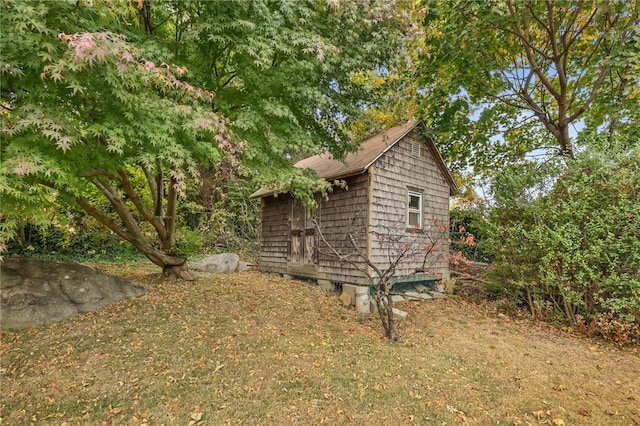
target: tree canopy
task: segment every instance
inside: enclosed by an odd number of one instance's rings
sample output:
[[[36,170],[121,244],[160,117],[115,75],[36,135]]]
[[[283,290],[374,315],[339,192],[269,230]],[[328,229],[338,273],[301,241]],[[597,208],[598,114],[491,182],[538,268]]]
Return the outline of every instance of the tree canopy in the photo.
[[[339,156],[350,147],[344,125],[362,113],[357,103],[369,94],[351,80],[351,75],[395,61],[403,35],[400,21],[393,16],[393,5],[386,2],[252,1],[157,1],[35,2],[5,0],[2,4],[0,50],[4,59],[1,71],[2,165],[0,176],[3,215],[1,224],[4,237],[26,220],[49,221],[57,202],[73,202],[165,269],[179,270],[186,260],[175,249],[176,205],[189,187],[197,183],[199,166],[212,166],[224,155],[241,152],[245,167],[267,183],[277,183],[280,190],[307,188],[315,180],[292,168],[290,158],[298,153],[330,150]]]
[[[555,1],[505,0],[494,2],[460,0],[447,2],[425,1],[426,14],[425,23],[427,54],[423,56],[420,75],[427,90],[424,106],[425,114],[442,144],[461,168],[471,164],[485,169],[498,161],[511,161],[542,147],[570,158],[574,156],[577,141],[573,136],[586,125],[614,132],[637,128],[640,65],[638,21],[640,12],[636,4],[623,1]]]

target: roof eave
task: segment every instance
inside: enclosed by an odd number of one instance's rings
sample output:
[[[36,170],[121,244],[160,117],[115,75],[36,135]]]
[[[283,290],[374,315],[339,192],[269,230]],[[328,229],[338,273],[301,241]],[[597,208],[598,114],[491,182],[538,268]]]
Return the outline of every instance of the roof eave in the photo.
[[[372,165],[380,158],[384,155],[409,133],[418,125],[423,124],[422,120],[417,120],[414,124],[410,126],[400,135],[393,142],[388,145],[371,161],[364,167],[363,172],[367,170]]]
[[[326,177],[321,177],[322,180],[329,181],[343,179],[358,175],[365,173],[368,169],[358,169],[356,170],[348,171],[348,172]],[[262,198],[272,196],[276,196],[280,194],[285,194],[288,192],[279,192],[271,190],[264,190],[264,187],[252,193],[249,198]]]

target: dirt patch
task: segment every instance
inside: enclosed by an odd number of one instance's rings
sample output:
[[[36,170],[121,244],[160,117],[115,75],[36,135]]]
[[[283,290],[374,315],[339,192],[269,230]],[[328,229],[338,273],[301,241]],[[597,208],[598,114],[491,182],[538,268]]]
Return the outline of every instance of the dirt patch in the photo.
[[[117,269],[148,287],[149,293],[139,298],[118,302],[99,311],[36,330],[2,333],[1,356],[2,392],[0,402],[2,421],[8,424],[50,423],[113,424],[345,424],[519,424],[640,425],[640,358],[637,353],[617,349],[498,316],[486,309],[452,299],[403,304],[410,317],[399,326],[400,341],[394,344],[382,338],[382,331],[376,318],[360,319],[353,310],[343,307],[337,297],[311,285],[251,272],[225,276],[203,275],[194,283],[166,283],[151,269]]]

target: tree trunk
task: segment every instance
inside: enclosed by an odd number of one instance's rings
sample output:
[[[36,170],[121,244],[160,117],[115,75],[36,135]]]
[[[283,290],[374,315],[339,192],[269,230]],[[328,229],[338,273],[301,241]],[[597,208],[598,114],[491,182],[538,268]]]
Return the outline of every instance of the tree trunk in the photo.
[[[140,252],[152,262],[162,268],[164,275],[173,279],[194,280],[195,276],[188,270],[186,257],[172,255],[173,245],[169,246],[164,242],[165,250],[160,250],[152,246],[153,245],[143,233],[124,204],[118,198],[110,197],[109,199],[117,214],[122,220],[122,225],[112,218],[94,206],[85,197],[76,197],[76,201],[81,208],[91,216],[110,229],[121,238],[131,244]]]
[[[163,271],[163,275],[168,278],[172,280],[178,280],[191,281],[195,280],[195,274],[190,270],[185,262],[183,265],[164,266]]]
[[[385,331],[385,336],[389,339],[394,341],[399,340],[395,330],[395,323],[393,315],[393,299],[386,284],[378,284],[378,288],[376,290],[376,301],[381,322]]]

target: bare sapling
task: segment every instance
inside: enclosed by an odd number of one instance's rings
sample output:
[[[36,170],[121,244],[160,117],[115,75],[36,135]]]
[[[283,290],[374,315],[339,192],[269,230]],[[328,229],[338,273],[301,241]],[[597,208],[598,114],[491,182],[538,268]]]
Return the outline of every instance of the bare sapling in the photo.
[[[394,341],[398,339],[394,315],[393,288],[399,276],[427,273],[438,275],[433,268],[436,264],[448,261],[448,227],[435,220],[432,225],[424,229],[403,227],[395,228],[380,225],[374,227],[365,225],[362,217],[362,212],[358,212],[351,218],[348,230],[344,235],[344,240],[338,244],[328,241],[317,218],[313,219],[318,238],[317,247],[319,255],[329,256],[350,265],[369,279],[380,320],[387,338]]]

